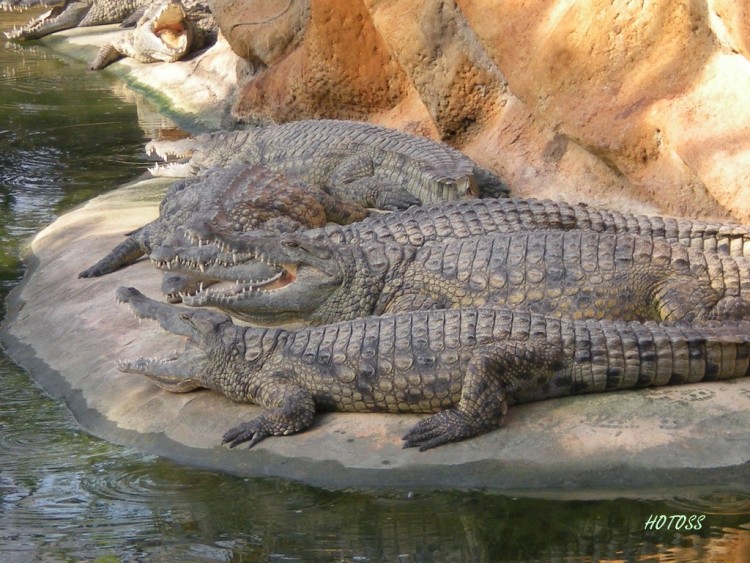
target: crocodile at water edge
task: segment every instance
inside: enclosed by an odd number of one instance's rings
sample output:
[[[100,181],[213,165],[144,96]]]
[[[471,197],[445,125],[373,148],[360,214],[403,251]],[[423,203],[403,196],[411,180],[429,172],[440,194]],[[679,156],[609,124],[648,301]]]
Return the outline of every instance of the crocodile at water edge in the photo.
[[[133,30],[127,31],[102,47],[89,68],[93,70],[99,70],[122,57],[130,57],[142,63],[161,62],[174,62],[182,58],[190,52],[198,50],[214,42],[216,38],[216,25],[205,3],[188,2],[192,10],[186,10],[185,5],[180,0],[157,0],[145,6]]]
[[[160,206],[159,218],[137,230],[94,265],[78,275],[84,278],[100,276],[133,263],[146,254],[157,244],[184,245],[190,242],[185,236],[185,228],[195,222],[197,228],[204,228],[204,222],[216,221],[235,230],[252,231],[260,228],[279,231],[291,231],[301,227],[323,226],[328,222],[349,222],[363,219],[368,211],[356,204],[336,199],[324,191],[258,165],[240,165],[226,169],[216,169],[203,176],[177,182],[170,187]]]
[[[256,403],[266,410],[259,416],[228,430],[222,440],[233,447],[246,441],[252,447],[265,438],[301,432],[312,424],[316,411],[430,413],[403,436],[404,446],[423,450],[486,433],[500,426],[510,405],[577,394],[729,379],[747,376],[750,369],[750,322],[664,325],[653,323],[561,320],[509,309],[467,309],[424,311],[368,318],[293,331],[236,326],[227,315],[205,309],[190,309],[151,300],[132,288],[119,288],[115,298],[129,305],[135,317],[157,321],[165,331],[188,338],[186,352],[167,359],[141,359],[117,362],[120,371],[147,376],[164,389],[179,393],[207,387],[235,401]]]
[[[241,319],[266,325],[296,322],[319,324],[353,319],[359,317],[431,308],[503,306],[526,309],[536,313],[580,319],[611,319],[648,321],[750,320],[750,260],[701,251],[649,237],[578,230],[535,230],[432,242],[416,247],[391,243],[337,244],[310,240],[301,233],[261,236],[237,236],[237,241],[229,241],[233,251],[231,262],[200,262],[173,255],[173,248],[155,248],[151,257],[158,267],[228,283],[199,288],[196,293],[182,296],[182,301],[189,306],[214,306]],[[264,281],[257,281],[257,262],[279,268],[276,275]],[[193,254],[200,254],[202,247],[195,247]]]
[[[77,27],[83,27],[119,23],[124,21],[144,5],[148,4],[153,0],[67,0],[63,1],[47,0],[3,0],[1,6],[5,9],[22,9],[34,6],[50,6],[51,10],[33,19],[25,25],[5,33],[7,38],[17,40],[26,40],[37,39],[56,32]]]
[[[342,120],[305,120],[232,131],[220,131],[177,141],[153,141],[147,144],[146,151],[168,160],[187,158],[187,162],[170,162],[149,169],[156,176],[188,176],[197,174],[209,167],[226,166],[242,162],[259,163],[332,191],[336,195],[354,200],[363,205],[383,209],[401,209],[421,203],[459,199],[468,195],[484,194],[499,197],[508,195],[508,188],[498,177],[478,165],[458,150],[426,138],[367,123]]]

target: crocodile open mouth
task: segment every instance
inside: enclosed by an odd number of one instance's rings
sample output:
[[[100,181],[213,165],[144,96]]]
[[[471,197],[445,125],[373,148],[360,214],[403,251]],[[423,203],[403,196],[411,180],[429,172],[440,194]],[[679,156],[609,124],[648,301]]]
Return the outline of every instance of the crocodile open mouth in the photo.
[[[170,3],[164,7],[156,17],[151,25],[151,32],[161,40],[164,44],[173,49],[177,49],[184,48],[187,40],[186,28],[184,24],[185,18],[185,13],[179,5]]]
[[[200,305],[209,300],[219,303],[230,303],[250,293],[259,292],[271,292],[278,291],[294,283],[297,278],[295,266],[287,268],[279,268],[276,274],[266,279],[246,281],[238,280],[232,283],[224,280],[215,280],[209,285],[204,282],[198,283],[194,290],[188,293],[180,292],[179,297],[186,305]]]

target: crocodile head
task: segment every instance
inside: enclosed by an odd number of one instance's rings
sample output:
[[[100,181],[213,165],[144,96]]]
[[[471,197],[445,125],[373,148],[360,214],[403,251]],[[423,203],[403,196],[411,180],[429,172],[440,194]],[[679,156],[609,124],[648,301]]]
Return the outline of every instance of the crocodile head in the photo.
[[[193,39],[193,27],[187,18],[185,10],[181,2],[177,0],[168,0],[153,3],[145,12],[136,25],[133,38],[133,47],[139,60],[146,62],[156,61],[171,62],[178,60],[188,53],[191,47]]]
[[[235,250],[225,253],[216,245],[177,248],[161,247],[154,249],[151,256],[157,267],[173,274],[186,274],[194,279],[190,292],[179,294],[183,303],[190,306],[212,306],[223,310],[241,319],[266,326],[314,321],[329,301],[347,290],[353,274],[353,261],[346,249],[329,243],[317,242],[295,234],[275,235],[268,234],[244,237]]]
[[[233,333],[239,330],[228,315],[218,312],[205,309],[188,309],[151,300],[134,288],[120,287],[116,293],[116,302],[129,305],[133,314],[138,318],[156,321],[167,332],[187,338],[186,351],[158,359],[144,358],[126,361],[118,361],[118,369],[124,372],[144,375],[150,378],[159,386],[172,392],[187,392],[206,386],[201,380],[201,376],[209,371],[215,356],[223,352],[229,354],[232,350],[224,350],[235,342]]]
[[[145,149],[148,156],[165,162],[156,164],[148,170],[155,176],[172,177],[185,177],[197,175],[208,169],[216,167],[227,167],[241,163],[254,135],[260,128],[256,127],[234,131],[224,131],[201,134],[193,137],[177,140],[152,140],[147,143]]]

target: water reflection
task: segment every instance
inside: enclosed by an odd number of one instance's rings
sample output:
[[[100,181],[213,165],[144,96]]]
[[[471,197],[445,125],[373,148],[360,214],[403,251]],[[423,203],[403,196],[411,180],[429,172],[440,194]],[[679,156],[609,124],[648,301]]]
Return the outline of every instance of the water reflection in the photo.
[[[0,560],[91,560],[108,557],[124,560],[246,561],[271,560],[337,561],[372,561],[639,560],[750,560],[750,490],[701,492],[666,501],[624,500],[591,502],[518,499],[483,493],[397,493],[332,492],[275,480],[245,480],[198,469],[182,467],[160,458],[110,444],[86,434],[59,403],[51,400],[22,372],[0,355]],[[0,49],[0,277],[5,276],[0,295],[21,275],[15,252],[20,240],[49,222],[60,211],[140,174],[146,164],[141,145],[149,136],[182,134],[174,125],[120,84],[31,44]],[[700,530],[646,528],[653,515],[706,515]],[[9,15],[0,13],[1,25]]]

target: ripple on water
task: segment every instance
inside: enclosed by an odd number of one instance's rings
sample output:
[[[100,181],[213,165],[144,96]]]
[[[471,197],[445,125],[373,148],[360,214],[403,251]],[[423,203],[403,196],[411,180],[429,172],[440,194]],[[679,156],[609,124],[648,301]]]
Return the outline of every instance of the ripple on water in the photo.
[[[738,491],[736,492],[711,492],[698,495],[694,497],[676,497],[667,501],[668,505],[680,510],[701,514],[723,516],[745,515],[750,513],[750,493]]]

